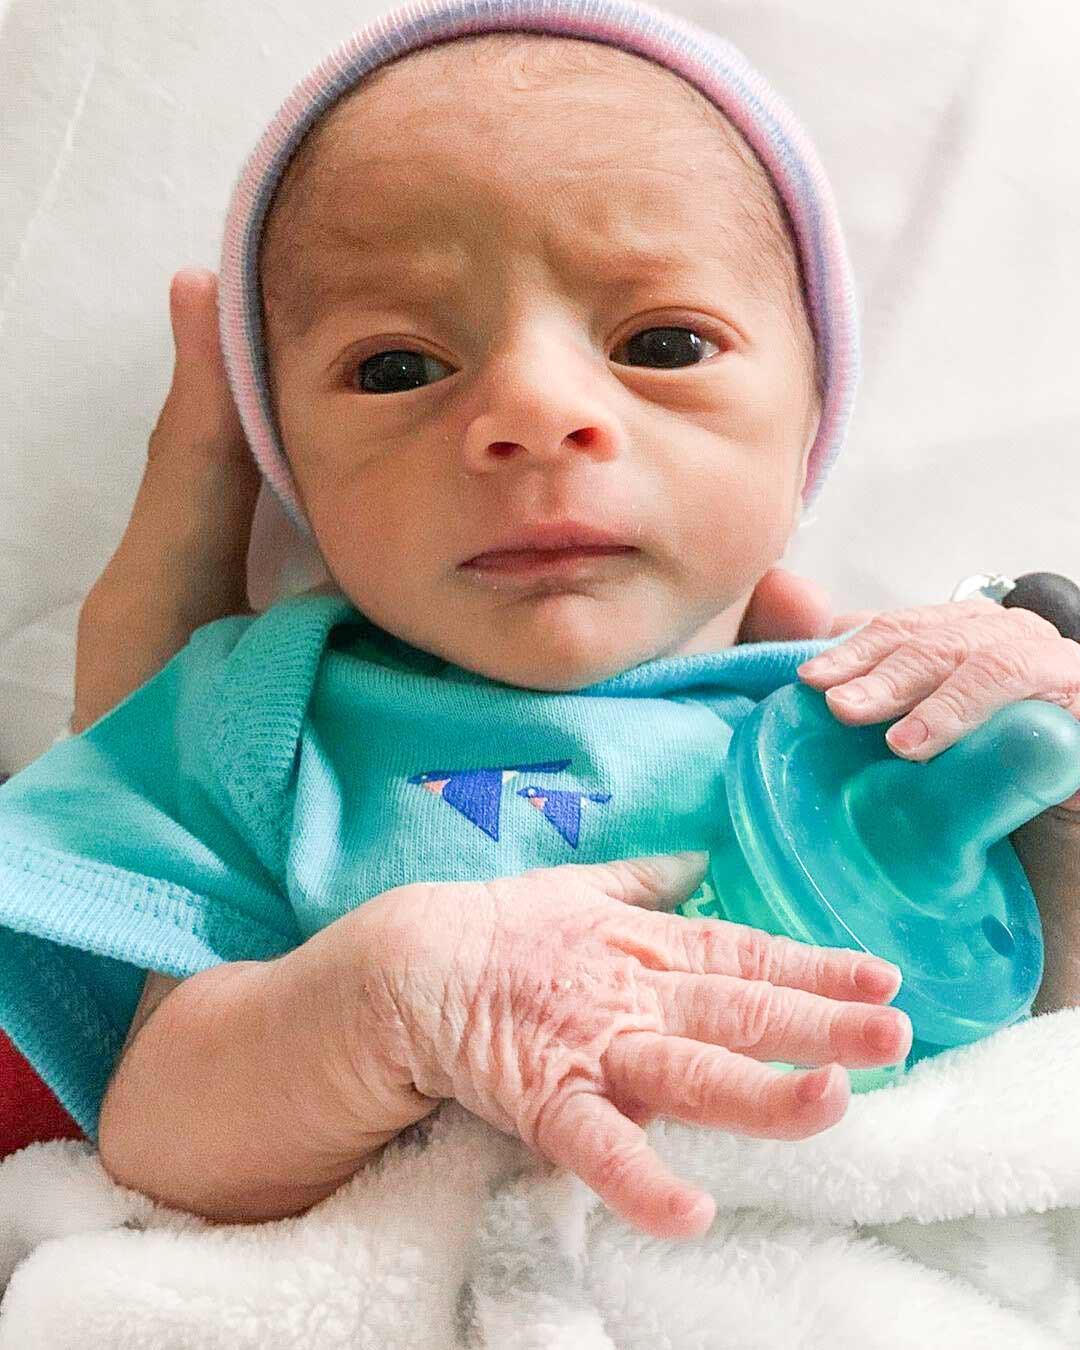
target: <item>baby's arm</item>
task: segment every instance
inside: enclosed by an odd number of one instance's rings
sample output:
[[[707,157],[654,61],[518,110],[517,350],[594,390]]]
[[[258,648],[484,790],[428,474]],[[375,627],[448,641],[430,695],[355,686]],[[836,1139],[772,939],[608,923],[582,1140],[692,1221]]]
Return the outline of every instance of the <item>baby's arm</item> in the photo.
[[[101,1159],[113,1179],[182,1209],[235,1223],[297,1214],[331,1193],[398,1132],[450,1097],[548,1161],[575,1171],[616,1212],[655,1236],[699,1235],[715,1212],[710,1197],[671,1174],[649,1144],[641,1124],[659,1114],[766,1137],[798,1139],[836,1124],[850,1099],[846,1076],[831,1071],[778,1074],[768,1062],[864,1067],[899,1061],[911,1045],[910,1022],[880,1003],[895,994],[897,972],[857,952],[814,948],[737,925],[651,911],[676,909],[703,879],[705,853],[540,869],[486,883],[418,883],[389,890],[347,913],[278,961],[232,963],[208,969],[174,987],[135,1033],[105,1097],[99,1135]],[[871,986],[858,983],[869,964]]]
[[[437,1100],[419,1095],[408,1079],[382,1060],[374,1001],[356,997],[365,979],[376,978],[364,960],[367,919],[364,905],[275,961],[224,963],[181,981],[152,972],[101,1108],[98,1143],[102,1165],[113,1179],[170,1206],[222,1222],[252,1222],[297,1214],[329,1195],[402,1129],[436,1109]],[[342,999],[348,999],[351,1034],[343,1032]]]

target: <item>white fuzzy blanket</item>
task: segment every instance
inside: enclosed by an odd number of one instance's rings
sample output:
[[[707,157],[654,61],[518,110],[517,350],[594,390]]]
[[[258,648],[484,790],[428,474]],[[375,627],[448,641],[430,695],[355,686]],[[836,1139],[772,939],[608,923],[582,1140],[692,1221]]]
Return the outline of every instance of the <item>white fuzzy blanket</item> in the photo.
[[[0,1164],[0,1350],[375,1350],[613,1350],[873,1350],[1060,1349],[1080,1346],[1080,1008],[1015,1025],[987,1041],[923,1062],[899,1085],[853,1098],[845,1118],[831,1130],[799,1142],[752,1139],[663,1119],[648,1126],[649,1140],[676,1173],[713,1192],[719,1208],[711,1231],[699,1241],[649,1239],[613,1216],[577,1178],[540,1165],[523,1146],[450,1102],[397,1140],[333,1195],[301,1217],[255,1225],[215,1226],[157,1205],[110,1182],[88,1143],[34,1144]]]

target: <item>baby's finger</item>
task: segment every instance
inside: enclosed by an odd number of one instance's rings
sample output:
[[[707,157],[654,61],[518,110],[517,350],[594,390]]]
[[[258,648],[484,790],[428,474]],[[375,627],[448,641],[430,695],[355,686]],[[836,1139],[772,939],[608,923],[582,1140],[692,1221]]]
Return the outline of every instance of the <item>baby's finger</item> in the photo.
[[[913,637],[944,625],[951,626],[959,622],[992,614],[1002,615],[1009,612],[987,597],[974,597],[964,601],[879,613],[849,638],[797,668],[799,677],[809,682],[825,677],[832,679],[852,677],[866,670]]]
[[[746,980],[761,980],[843,1001],[887,1001],[895,997],[903,978],[900,968],[865,951],[820,947],[769,934],[749,926],[721,920],[671,916],[667,924],[634,926],[632,946],[626,947],[638,960],[656,970],[695,974],[736,976]],[[613,945],[621,946],[616,933],[608,936]]]
[[[663,1026],[669,1034],[723,1047],[760,1061],[818,1065],[836,1062],[850,1068],[878,1067],[899,1062],[911,1049],[912,1027],[909,1018],[898,1009],[850,1001],[839,1001],[763,981],[751,981],[722,976],[694,976],[672,972],[648,972],[642,979],[655,989],[662,1008]]]
[[[876,617],[881,612],[877,610],[865,609],[846,613],[835,617],[831,622],[826,637],[831,638],[838,637],[850,630],[866,624]]]
[[[847,671],[813,676],[819,687],[825,686],[825,697],[829,708],[839,717],[853,724],[868,724],[897,717],[913,709],[918,702],[935,691],[981,647],[1000,646],[1002,635],[1000,629],[983,629],[970,623],[965,626],[942,627],[923,634],[915,640],[902,644],[863,674],[852,678]]]
[[[627,1031],[615,1037],[602,1058],[606,1089],[615,1104],[625,1099],[646,1105],[654,1114],[756,1137],[794,1141],[832,1127],[844,1114],[851,1096],[848,1075],[833,1063],[807,1072],[782,1072],[723,1047],[661,1033]]]
[[[924,761],[941,752],[989,719],[1004,706],[1033,697],[1059,705],[1080,719],[1080,644],[1058,637],[1040,641],[1031,641],[978,650],[929,697],[915,706],[909,715],[892,725],[885,738],[891,749],[914,761]]]
[[[698,1237],[708,1230],[715,1215],[715,1203],[710,1195],[678,1180],[649,1145],[643,1129],[621,1113],[609,1100],[588,1089],[562,1092],[546,1105],[538,1120],[535,1141],[525,1141],[548,1160],[578,1175],[612,1211],[643,1231],[658,1238]]]

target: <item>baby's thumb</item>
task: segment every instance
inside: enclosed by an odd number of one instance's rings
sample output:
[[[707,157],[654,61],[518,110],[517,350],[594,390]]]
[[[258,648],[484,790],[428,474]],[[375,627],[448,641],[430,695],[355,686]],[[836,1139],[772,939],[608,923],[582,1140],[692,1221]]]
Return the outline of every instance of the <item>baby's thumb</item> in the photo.
[[[672,912],[692,895],[705,877],[709,859],[709,853],[690,851],[680,853],[641,856],[592,865],[601,873],[601,884],[612,897],[642,908],[659,911]]]

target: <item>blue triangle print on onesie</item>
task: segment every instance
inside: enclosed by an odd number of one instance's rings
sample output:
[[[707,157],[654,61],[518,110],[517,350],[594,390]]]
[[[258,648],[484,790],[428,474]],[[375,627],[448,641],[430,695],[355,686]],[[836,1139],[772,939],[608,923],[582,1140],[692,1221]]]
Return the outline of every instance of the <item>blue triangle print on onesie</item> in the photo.
[[[590,794],[552,789],[531,785],[519,791],[517,795],[526,799],[537,809],[541,811],[544,816],[573,848],[577,848],[580,834],[581,813],[583,800],[601,803],[609,802],[612,794]]]
[[[546,762],[464,770],[447,769],[427,771],[407,778],[408,783],[419,785],[436,794],[497,842],[499,837],[502,786],[520,772],[561,772],[569,766],[570,759]]]

